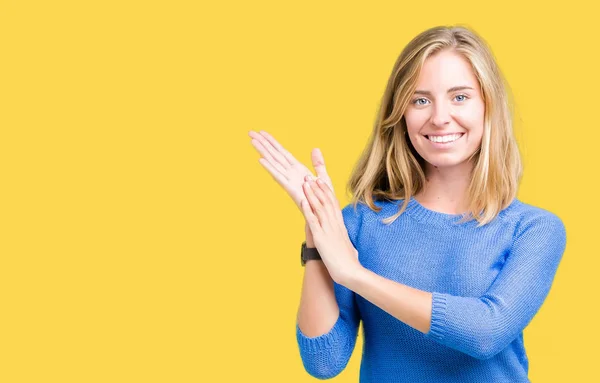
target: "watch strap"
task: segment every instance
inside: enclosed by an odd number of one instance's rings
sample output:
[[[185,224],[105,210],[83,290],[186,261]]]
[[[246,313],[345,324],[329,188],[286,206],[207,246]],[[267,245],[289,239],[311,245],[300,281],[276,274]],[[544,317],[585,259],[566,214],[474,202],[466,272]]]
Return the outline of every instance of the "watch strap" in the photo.
[[[306,242],[305,240],[302,244],[301,253],[301,265],[304,266],[308,260],[322,260],[322,259],[317,249],[317,248],[306,247]]]

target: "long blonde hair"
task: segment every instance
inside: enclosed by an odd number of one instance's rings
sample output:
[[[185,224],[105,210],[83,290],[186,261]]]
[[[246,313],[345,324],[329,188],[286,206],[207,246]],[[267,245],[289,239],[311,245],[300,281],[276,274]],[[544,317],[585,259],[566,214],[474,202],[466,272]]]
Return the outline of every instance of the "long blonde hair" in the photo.
[[[468,212],[461,222],[465,222],[465,218],[478,220],[480,227],[491,221],[516,198],[518,186],[523,170],[518,147],[513,132],[513,104],[510,89],[497,65],[492,53],[483,38],[468,27],[459,26],[436,26],[421,33],[408,43],[396,61],[384,92],[372,133],[365,148],[353,170],[346,188],[352,195],[351,202],[355,208],[360,200],[378,213],[381,209],[373,201],[382,199],[393,200],[404,199],[404,203],[396,214],[383,220],[387,224],[396,220],[405,210],[411,197],[421,191],[425,185],[424,160],[415,150],[406,134],[407,129],[404,114],[412,96],[422,67],[427,58],[443,50],[449,49],[460,54],[469,61],[478,80],[485,107],[483,135],[481,145],[469,159],[475,161],[468,190]]]

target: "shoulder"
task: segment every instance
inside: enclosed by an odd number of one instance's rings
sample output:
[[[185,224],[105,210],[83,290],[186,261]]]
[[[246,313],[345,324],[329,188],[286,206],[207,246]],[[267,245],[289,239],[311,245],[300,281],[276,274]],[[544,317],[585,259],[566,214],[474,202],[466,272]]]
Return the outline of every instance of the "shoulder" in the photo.
[[[507,209],[506,209],[501,213],[505,219],[512,221],[518,224],[518,226],[522,226],[525,224],[531,224],[535,223],[539,224],[544,223],[550,223],[564,226],[562,220],[558,215],[551,211],[541,207],[518,200],[517,200]]]
[[[564,222],[558,215],[551,211],[535,205],[516,200],[516,202],[508,209],[502,212],[504,219],[512,221],[514,229],[513,239],[516,240],[528,233],[552,237],[558,241],[566,241],[566,228]]]
[[[365,210],[369,210],[369,208],[364,202],[358,201],[355,205],[351,203],[346,204],[341,210],[343,219],[347,227],[351,228],[351,230],[357,230],[361,226],[362,222],[365,212]]]
[[[375,219],[383,214],[387,212],[385,211],[392,208],[395,206],[393,202],[387,201],[374,200],[373,202],[376,207],[380,209],[379,211],[375,211],[368,206],[364,201],[358,201],[355,206],[351,203],[346,204],[341,210],[345,221],[348,220],[355,220],[359,221]]]
[[[386,201],[374,201],[375,206],[382,209],[378,212],[377,212],[372,209],[363,201],[359,200],[356,204],[348,203],[341,209],[342,217],[350,239],[355,248],[359,249],[359,241],[361,230],[368,221],[375,219],[383,213],[385,209],[389,209],[393,204]]]

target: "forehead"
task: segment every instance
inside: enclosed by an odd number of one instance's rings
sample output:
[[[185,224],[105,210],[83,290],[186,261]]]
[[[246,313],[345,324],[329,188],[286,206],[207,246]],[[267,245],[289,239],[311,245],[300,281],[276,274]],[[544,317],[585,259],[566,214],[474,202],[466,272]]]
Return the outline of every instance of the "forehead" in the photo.
[[[468,60],[458,53],[451,51],[442,51],[426,59],[420,72],[417,82],[417,89],[443,92],[452,87],[458,85],[463,85],[470,86],[477,90],[478,82],[475,74]]]

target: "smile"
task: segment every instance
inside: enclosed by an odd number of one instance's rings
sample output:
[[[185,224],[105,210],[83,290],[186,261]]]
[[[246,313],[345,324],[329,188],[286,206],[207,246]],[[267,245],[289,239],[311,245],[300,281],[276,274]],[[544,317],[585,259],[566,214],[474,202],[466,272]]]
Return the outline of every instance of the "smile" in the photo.
[[[435,147],[442,148],[450,147],[464,136],[464,133],[457,134],[453,134],[444,136],[425,136],[430,143]]]

